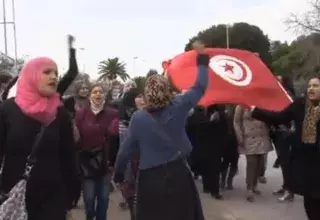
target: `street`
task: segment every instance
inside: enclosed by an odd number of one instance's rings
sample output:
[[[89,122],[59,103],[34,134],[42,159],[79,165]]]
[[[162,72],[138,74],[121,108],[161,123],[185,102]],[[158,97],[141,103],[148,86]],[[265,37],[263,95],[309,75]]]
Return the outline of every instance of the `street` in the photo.
[[[302,198],[297,196],[296,197],[294,203],[278,203],[276,199],[272,194],[273,190],[277,189],[281,186],[282,182],[281,174],[279,169],[274,169],[272,166],[275,159],[274,151],[269,154],[268,163],[268,167],[266,175],[268,181],[267,184],[260,184],[259,188],[262,192],[262,196],[256,197],[255,203],[250,203],[245,200],[245,161],[243,157],[241,157],[239,165],[240,173],[236,176],[234,185],[235,189],[232,191],[223,192],[225,197],[224,201],[217,201],[213,199],[208,195],[201,193],[201,196],[204,212],[207,220],[268,220],[272,219],[277,220],[307,220],[303,208]],[[120,196],[119,192],[114,192],[110,197],[110,201],[108,213],[108,220],[129,220],[129,213],[122,211],[117,207],[120,200]],[[84,220],[83,209],[78,209],[73,211],[73,216],[75,220]],[[197,180],[197,184],[200,192],[201,192],[200,180]]]

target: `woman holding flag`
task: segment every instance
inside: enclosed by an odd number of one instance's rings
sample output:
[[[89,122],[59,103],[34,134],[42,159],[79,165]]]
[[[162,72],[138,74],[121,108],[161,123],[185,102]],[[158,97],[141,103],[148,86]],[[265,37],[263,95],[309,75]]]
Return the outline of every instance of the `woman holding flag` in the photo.
[[[198,54],[197,59],[198,73],[196,82],[193,87],[183,94],[174,97],[171,91],[169,82],[164,76],[156,75],[149,77],[145,86],[145,110],[140,110],[134,113],[132,117],[128,128],[127,135],[119,150],[115,168],[115,174],[114,179],[116,183],[123,182],[124,172],[131,157],[133,152],[140,151],[140,160],[138,181],[137,188],[137,202],[135,210],[135,216],[137,220],[204,220],[202,209],[198,193],[191,173],[187,165],[186,159],[192,148],[185,131],[185,126],[189,111],[196,105],[204,94],[206,90],[208,82],[208,71],[209,57],[204,54]],[[203,46],[197,48],[199,53],[203,52]]]
[[[269,124],[279,125],[288,123],[293,120],[294,121],[295,129],[292,139],[292,145],[289,168],[290,182],[290,187],[293,193],[301,195],[304,197],[304,206],[309,220],[320,220],[320,214],[319,210],[320,204],[320,174],[317,169],[320,167],[320,118],[320,79],[319,77],[313,78],[309,81],[306,98],[297,99],[291,104],[283,110],[279,112],[273,112],[255,108],[252,112],[252,117],[263,121]]]

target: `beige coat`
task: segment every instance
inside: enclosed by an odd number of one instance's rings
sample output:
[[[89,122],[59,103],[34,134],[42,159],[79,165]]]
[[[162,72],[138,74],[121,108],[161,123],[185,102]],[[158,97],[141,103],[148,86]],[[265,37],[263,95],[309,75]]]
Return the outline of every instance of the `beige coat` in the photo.
[[[234,120],[234,126],[237,138],[239,143],[243,143],[242,146],[239,146],[239,152],[243,154],[249,155],[258,154],[265,154],[273,149],[271,141],[269,134],[269,127],[265,123],[255,119],[251,117],[251,113],[250,110],[239,106],[237,106],[235,111]]]

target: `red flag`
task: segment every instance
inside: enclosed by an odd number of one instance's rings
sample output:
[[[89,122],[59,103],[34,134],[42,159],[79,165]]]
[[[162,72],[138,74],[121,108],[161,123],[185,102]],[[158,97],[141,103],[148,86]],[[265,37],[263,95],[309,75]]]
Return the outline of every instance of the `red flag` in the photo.
[[[287,94],[270,71],[256,54],[247,51],[236,49],[208,48],[204,51],[210,56],[209,71],[209,83],[208,88],[204,96],[199,103],[199,105],[207,106],[220,103],[229,104],[238,104],[246,106],[256,106],[267,110],[280,111],[293,101]],[[197,72],[196,59],[197,54],[196,51],[188,51],[177,56],[172,59],[166,70],[173,83],[178,89],[182,90],[190,88],[195,82]]]

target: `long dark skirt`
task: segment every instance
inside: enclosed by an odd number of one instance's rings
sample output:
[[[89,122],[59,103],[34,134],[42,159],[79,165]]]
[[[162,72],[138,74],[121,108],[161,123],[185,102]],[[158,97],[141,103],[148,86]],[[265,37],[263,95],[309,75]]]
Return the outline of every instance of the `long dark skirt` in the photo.
[[[198,192],[190,171],[183,160],[178,160],[166,164],[145,170],[140,170],[138,179],[136,213],[136,220],[204,220],[202,208]]]

